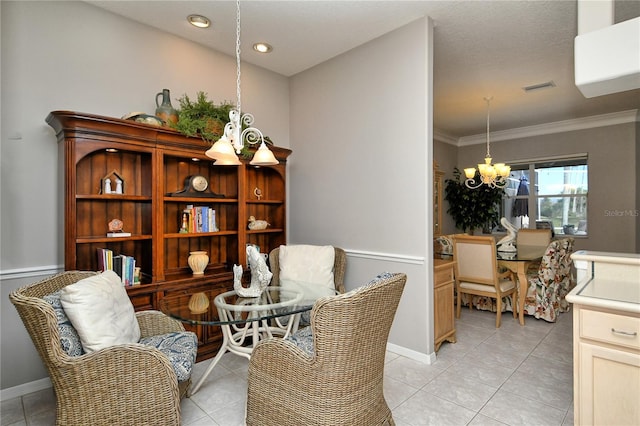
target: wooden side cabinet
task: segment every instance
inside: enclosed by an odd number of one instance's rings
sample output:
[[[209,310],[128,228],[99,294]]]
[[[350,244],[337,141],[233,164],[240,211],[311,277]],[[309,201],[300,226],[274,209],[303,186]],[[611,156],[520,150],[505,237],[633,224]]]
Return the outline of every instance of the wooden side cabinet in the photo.
[[[246,265],[246,244],[258,245],[261,252],[266,253],[286,242],[285,226],[286,222],[286,161],[291,151],[285,148],[271,147],[279,165],[254,167],[244,158],[239,166],[214,166],[212,160],[204,154],[209,145],[198,138],[187,137],[171,129],[120,119],[67,111],[53,111],[47,118],[47,123],[55,130],[59,147],[64,193],[64,241],[66,270],[101,270],[97,252],[102,249],[135,258],[137,266],[141,268],[140,284],[126,288],[136,310],[159,309],[159,301],[166,297],[188,298],[192,293],[203,292],[213,296],[233,288],[233,264]],[[214,356],[222,341],[219,327],[188,327],[199,335],[198,360]],[[193,275],[187,261],[192,251],[205,251],[210,259],[202,275]],[[215,222],[210,223],[200,220],[196,226],[185,226],[185,218],[209,215],[215,210]],[[204,192],[184,190],[194,176],[208,184]],[[119,237],[108,237],[109,223],[119,218],[124,231]],[[267,221],[271,226],[262,230],[248,230],[250,216]]]
[[[636,253],[617,253],[578,251],[571,256],[577,270],[578,284],[565,298],[573,305],[574,425],[640,425],[640,282],[640,255]]]
[[[435,350],[438,351],[443,341],[447,341],[452,343],[456,343],[456,336],[454,310],[454,261],[445,259],[434,259],[434,322]]]
[[[577,424],[602,425],[640,425],[640,315],[618,312],[613,310],[592,308],[575,304],[574,318],[575,372],[578,376],[574,419]]]

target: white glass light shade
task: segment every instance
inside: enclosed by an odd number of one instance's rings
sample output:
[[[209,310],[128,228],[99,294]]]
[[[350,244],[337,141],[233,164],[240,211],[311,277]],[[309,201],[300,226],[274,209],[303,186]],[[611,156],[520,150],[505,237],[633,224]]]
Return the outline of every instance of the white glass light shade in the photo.
[[[476,171],[476,169],[474,168],[465,168],[464,170],[466,178],[469,179],[473,179],[475,175]]]
[[[503,163],[498,163],[494,165],[495,169],[496,169],[497,175],[505,177],[509,176],[510,172],[510,166],[506,165]]]
[[[230,141],[223,135],[220,139],[213,144],[204,154],[215,160],[223,161],[225,165],[230,164],[235,164],[239,165],[240,162]],[[235,160],[235,163],[232,162]]]
[[[218,166],[219,165],[241,165],[242,163],[237,156],[233,157],[230,156],[226,157],[217,159],[214,163],[214,165]]]
[[[275,165],[279,163],[275,157],[272,151],[268,149],[268,148],[263,141],[259,148],[255,153],[250,163],[252,165],[260,166],[267,165]]]

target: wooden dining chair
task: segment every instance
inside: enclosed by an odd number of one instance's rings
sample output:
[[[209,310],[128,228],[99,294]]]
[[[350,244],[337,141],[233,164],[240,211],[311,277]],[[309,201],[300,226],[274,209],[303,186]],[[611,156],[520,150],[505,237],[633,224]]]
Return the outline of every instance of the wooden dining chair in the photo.
[[[458,235],[454,237],[455,280],[457,295],[457,301],[456,318],[460,317],[463,294],[469,294],[469,308],[473,309],[473,296],[488,297],[496,300],[497,305],[496,314],[496,329],[501,326],[502,298],[512,296],[513,316],[517,318],[517,288],[516,280],[511,271],[499,272],[497,265],[497,252],[495,240],[492,236],[478,236]]]
[[[518,246],[522,245],[525,246],[537,246],[546,247],[550,244],[552,236],[551,233],[551,229],[532,229],[524,228],[517,231],[516,244]]]

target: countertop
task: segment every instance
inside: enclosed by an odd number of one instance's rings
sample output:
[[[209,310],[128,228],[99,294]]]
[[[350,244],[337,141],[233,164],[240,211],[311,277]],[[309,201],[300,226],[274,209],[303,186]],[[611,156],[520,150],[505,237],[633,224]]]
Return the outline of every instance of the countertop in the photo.
[[[606,273],[598,274],[598,268],[596,265],[594,276],[588,276],[575,287],[565,298],[571,303],[617,310],[625,312],[640,314],[640,254],[581,251],[572,254],[572,259],[576,262],[576,266],[585,269],[591,269],[588,263],[607,264]]]

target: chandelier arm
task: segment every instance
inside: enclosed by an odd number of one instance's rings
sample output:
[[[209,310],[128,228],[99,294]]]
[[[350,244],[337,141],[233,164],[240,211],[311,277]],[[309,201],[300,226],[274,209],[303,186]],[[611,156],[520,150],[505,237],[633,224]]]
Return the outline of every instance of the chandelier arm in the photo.
[[[481,178],[480,182],[476,185],[475,186],[472,184],[475,184],[475,178],[470,178],[472,179],[466,179],[465,182],[465,186],[469,188],[470,189],[477,189],[484,183]]]
[[[264,138],[262,132],[258,128],[252,127],[248,127],[242,131],[241,136],[241,140],[249,145],[255,145],[264,142]]]

